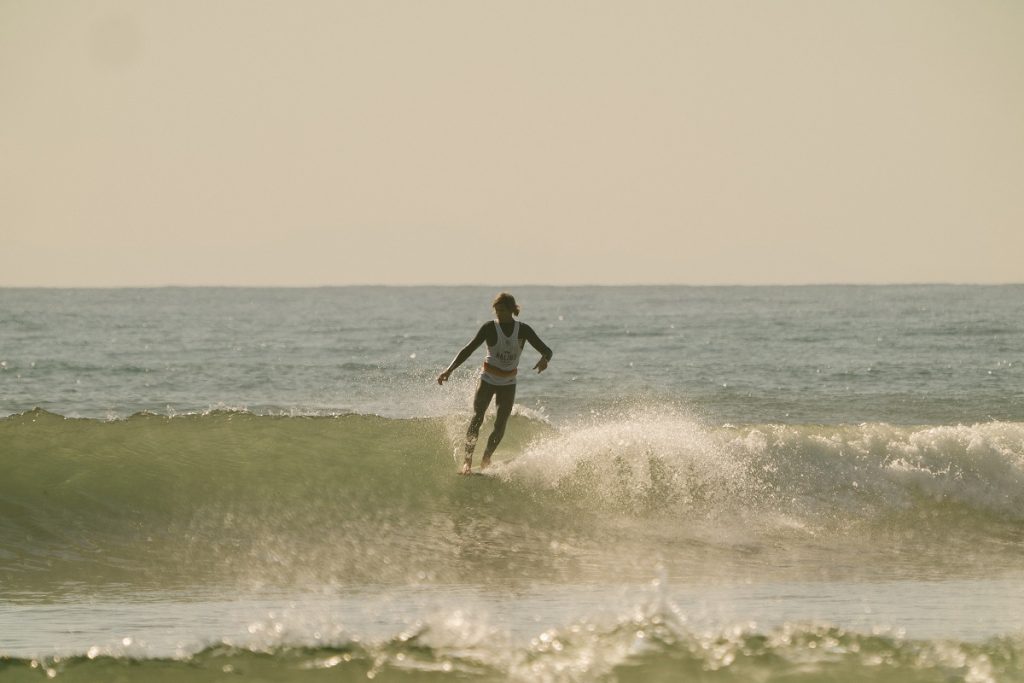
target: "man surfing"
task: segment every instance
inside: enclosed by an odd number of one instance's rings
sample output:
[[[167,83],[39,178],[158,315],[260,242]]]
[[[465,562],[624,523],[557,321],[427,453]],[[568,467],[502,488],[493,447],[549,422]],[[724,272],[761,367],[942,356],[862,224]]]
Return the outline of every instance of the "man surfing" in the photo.
[[[553,353],[530,326],[515,319],[521,311],[512,294],[501,292],[492,303],[497,320],[485,323],[470,342],[462,349],[451,363],[437,378],[438,385],[443,385],[454,371],[482,344],[486,342],[487,352],[473,404],[474,414],[467,431],[464,462],[460,473],[466,475],[471,474],[471,464],[480,428],[491,399],[495,399],[497,411],[495,422],[481,461],[481,470],[489,466],[492,455],[503,437],[506,425],[513,408],[519,359],[526,342],[541,354],[541,358],[534,367],[539,374],[547,368]]]

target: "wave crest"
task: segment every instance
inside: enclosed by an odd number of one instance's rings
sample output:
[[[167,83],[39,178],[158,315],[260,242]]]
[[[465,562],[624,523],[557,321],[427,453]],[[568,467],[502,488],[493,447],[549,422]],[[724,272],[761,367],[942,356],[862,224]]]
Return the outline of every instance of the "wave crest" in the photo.
[[[443,581],[473,575],[551,576],[606,575],[650,566],[651,557],[670,563],[703,556],[709,567],[819,547],[858,566],[873,566],[862,554],[907,549],[905,554],[990,561],[994,552],[1008,563],[1019,562],[1024,511],[1024,423],[1002,423],[933,427],[902,427],[884,424],[710,426],[681,412],[639,410],[556,428],[542,420],[515,414],[490,477],[457,477],[453,452],[461,442],[466,416],[425,419],[393,419],[361,415],[285,417],[222,412],[176,417],[141,415],[114,422],[65,418],[39,411],[0,420],[0,459],[7,470],[0,483],[0,579],[98,577],[105,581],[136,581],[148,577],[165,584],[202,575],[288,582]]]

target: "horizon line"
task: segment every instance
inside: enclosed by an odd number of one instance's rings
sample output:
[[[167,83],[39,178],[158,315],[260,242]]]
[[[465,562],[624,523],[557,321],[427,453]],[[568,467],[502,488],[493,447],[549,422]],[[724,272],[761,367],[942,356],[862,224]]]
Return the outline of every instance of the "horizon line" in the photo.
[[[508,288],[516,287],[533,288],[539,287],[560,288],[597,288],[601,287],[644,288],[668,287],[691,288],[762,288],[779,287],[788,288],[811,287],[918,287],[937,286],[994,287],[1024,285],[1024,281],[979,282],[975,281],[914,281],[872,282],[836,282],[754,283],[683,283],[679,282],[645,283],[641,282],[599,283],[584,282],[576,283],[543,284],[534,282],[506,283],[500,286]],[[174,284],[74,285],[0,284],[0,289],[104,290],[133,289],[330,289],[353,288],[480,288],[497,286],[492,283],[397,283],[363,282],[340,284]]]

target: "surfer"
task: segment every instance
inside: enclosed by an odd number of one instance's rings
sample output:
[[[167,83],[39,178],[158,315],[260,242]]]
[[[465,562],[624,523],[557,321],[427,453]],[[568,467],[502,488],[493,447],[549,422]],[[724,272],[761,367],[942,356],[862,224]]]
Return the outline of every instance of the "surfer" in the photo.
[[[441,386],[459,366],[483,343],[487,343],[487,356],[484,362],[473,404],[474,414],[467,431],[464,461],[461,474],[470,474],[473,454],[485,413],[493,397],[496,403],[497,413],[493,430],[488,440],[481,462],[481,470],[487,467],[495,450],[503,437],[506,425],[512,410],[515,396],[517,368],[522,350],[527,342],[542,355],[534,368],[539,374],[547,368],[553,353],[529,325],[514,319],[521,311],[512,294],[501,292],[492,303],[497,320],[486,323],[480,328],[476,335],[457,355],[448,367],[438,375],[437,382]]]

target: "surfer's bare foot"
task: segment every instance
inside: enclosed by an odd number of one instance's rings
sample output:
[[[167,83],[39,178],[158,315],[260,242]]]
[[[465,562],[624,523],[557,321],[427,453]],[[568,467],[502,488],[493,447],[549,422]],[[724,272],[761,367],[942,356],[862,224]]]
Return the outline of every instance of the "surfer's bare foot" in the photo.
[[[480,466],[481,470],[485,469],[490,466],[491,458],[489,455],[485,455],[482,459]]]
[[[463,475],[467,475],[471,474],[471,464],[467,462],[468,463],[464,463],[459,473]]]

